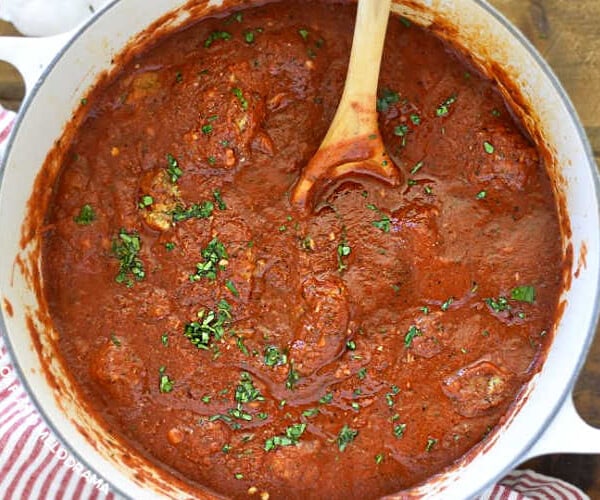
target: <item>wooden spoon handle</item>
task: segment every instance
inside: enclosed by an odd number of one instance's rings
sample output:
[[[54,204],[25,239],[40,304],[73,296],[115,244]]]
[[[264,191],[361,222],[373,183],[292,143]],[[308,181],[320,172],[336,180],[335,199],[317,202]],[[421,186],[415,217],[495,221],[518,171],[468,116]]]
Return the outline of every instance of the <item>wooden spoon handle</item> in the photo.
[[[386,32],[390,9],[391,0],[359,0],[353,42],[344,90],[335,116],[322,145],[324,147],[343,138],[347,139],[366,134],[370,134],[377,131],[377,118],[376,105],[377,87]]]
[[[391,4],[391,0],[359,0],[353,41],[344,93],[350,96],[359,96],[370,95],[375,99],[387,26]]]

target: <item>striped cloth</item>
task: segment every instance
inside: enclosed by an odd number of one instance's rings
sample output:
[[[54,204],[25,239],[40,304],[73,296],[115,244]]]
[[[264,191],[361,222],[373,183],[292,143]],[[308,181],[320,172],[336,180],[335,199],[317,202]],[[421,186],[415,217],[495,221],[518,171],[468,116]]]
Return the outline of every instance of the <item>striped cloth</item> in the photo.
[[[0,500],[34,500],[59,499],[63,500],[86,499],[100,500],[116,498],[105,480],[95,475],[73,457],[52,434],[42,420],[16,376],[2,336],[0,336]],[[480,500],[589,500],[588,496],[568,483],[530,471],[514,470],[478,499]],[[12,126],[14,114],[5,110],[0,105],[0,156],[4,151],[5,143]]]

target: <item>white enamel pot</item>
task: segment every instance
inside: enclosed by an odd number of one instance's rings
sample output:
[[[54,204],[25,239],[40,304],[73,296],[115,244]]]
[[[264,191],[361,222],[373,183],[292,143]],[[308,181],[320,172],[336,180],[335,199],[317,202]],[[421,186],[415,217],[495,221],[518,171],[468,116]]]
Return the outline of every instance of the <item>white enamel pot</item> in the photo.
[[[30,201],[36,179],[50,188],[53,172],[41,172],[42,165],[85,93],[103,71],[111,69],[111,61],[131,39],[168,12],[176,13],[164,19],[164,25],[173,27],[212,8],[220,1],[198,1],[186,10],[183,0],[123,0],[112,2],[82,27],[66,35],[41,39],[0,38],[0,58],[15,64],[24,75],[28,93],[12,134],[0,172],[0,287],[3,329],[15,368],[38,410],[66,448],[79,461],[108,483],[115,494],[135,498],[204,496],[114,441],[81,403],[62,367],[53,355],[54,329],[44,324],[44,308],[37,300],[32,278],[39,275],[39,228],[42,222],[32,215]],[[553,73],[529,43],[500,14],[482,0],[395,0],[393,9],[420,25],[434,24],[441,34],[452,33],[453,41],[467,50],[478,64],[493,70],[508,94],[521,96],[516,101],[524,105],[523,120],[537,140],[544,143],[552,158],[549,167],[565,228],[564,247],[572,256],[570,268],[565,270],[566,288],[561,298],[562,313],[557,323],[554,341],[541,371],[533,377],[501,428],[466,458],[431,480],[397,497],[473,498],[527,458],[548,453],[600,453],[600,431],[582,422],[572,403],[572,388],[584,361],[595,331],[599,313],[600,238],[599,179],[587,140],[571,103]],[[21,247],[24,230],[32,235],[26,248]],[[227,5],[247,3],[237,0]]]

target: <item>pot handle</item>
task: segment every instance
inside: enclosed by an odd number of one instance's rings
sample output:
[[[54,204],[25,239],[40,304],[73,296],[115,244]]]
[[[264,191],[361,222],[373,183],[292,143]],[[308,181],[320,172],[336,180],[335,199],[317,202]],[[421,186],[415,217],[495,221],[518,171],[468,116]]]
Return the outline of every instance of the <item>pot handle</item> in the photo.
[[[560,453],[589,454],[600,454],[600,430],[586,423],[578,413],[573,403],[572,394],[569,394],[553,420],[533,447],[528,450],[523,460],[543,455]]]
[[[10,36],[0,37],[0,59],[13,65],[20,73],[24,80],[27,95],[31,92],[45,69],[59,52],[73,36],[73,32],[68,32],[57,35],[46,37],[31,38]]]

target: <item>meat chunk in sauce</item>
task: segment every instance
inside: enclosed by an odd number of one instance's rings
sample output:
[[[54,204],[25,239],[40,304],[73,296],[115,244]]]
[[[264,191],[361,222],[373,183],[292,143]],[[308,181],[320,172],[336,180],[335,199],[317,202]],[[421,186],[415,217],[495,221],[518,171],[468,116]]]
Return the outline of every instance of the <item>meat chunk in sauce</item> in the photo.
[[[453,400],[459,413],[466,417],[472,417],[479,416],[502,402],[511,393],[513,378],[510,373],[489,361],[481,360],[462,368],[443,382],[444,393]]]
[[[113,399],[121,403],[131,403],[146,387],[147,372],[142,359],[129,345],[121,343],[118,337],[113,337],[112,341],[108,341],[95,351],[89,367],[90,374],[93,380],[102,387],[103,391]]]
[[[527,187],[535,177],[539,161],[539,156],[535,148],[519,133],[506,127],[500,127],[483,131],[477,133],[477,140],[482,145],[481,154],[478,163],[471,168],[468,178],[479,185],[490,185],[497,189],[506,189],[521,191]]]
[[[335,360],[342,351],[349,335],[348,326],[350,314],[346,289],[342,279],[333,275],[307,278],[303,283],[303,294],[305,307],[298,330],[290,348],[290,357],[294,367],[302,374],[309,374],[328,363]]]

